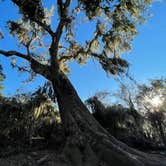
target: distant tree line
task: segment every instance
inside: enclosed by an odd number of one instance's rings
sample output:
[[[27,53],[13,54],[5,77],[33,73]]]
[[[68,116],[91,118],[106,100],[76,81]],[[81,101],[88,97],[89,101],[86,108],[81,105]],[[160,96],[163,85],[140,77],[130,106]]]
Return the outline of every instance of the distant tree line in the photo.
[[[151,80],[149,85],[138,85],[134,88],[129,86],[130,85],[121,84],[120,89],[117,93],[113,94],[122,101],[121,104],[112,104],[105,106],[100,99],[102,95],[98,94],[88,99],[86,102],[90,110],[94,116],[102,126],[110,132],[115,137],[133,147],[141,149],[150,149],[163,147],[164,149],[166,145],[166,98],[165,94],[166,90],[166,80],[162,78],[160,79]]]

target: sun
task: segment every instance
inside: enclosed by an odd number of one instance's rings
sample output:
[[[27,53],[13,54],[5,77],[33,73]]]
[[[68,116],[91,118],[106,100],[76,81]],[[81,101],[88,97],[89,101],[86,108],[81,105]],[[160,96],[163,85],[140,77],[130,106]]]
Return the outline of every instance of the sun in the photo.
[[[160,96],[156,96],[151,99],[151,104],[155,107],[157,108],[158,107],[162,104],[162,100]]]
[[[146,96],[144,99],[144,103],[148,109],[149,108],[152,112],[155,111],[159,111],[160,109],[160,107],[163,103],[164,102],[162,96],[160,94],[156,95],[157,94],[151,94],[151,96]]]

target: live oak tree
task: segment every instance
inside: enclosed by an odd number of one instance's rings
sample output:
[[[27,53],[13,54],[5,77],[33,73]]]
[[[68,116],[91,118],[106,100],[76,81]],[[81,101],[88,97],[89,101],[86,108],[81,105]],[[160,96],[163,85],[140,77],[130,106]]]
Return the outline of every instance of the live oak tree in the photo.
[[[17,68],[22,71],[30,71],[33,77],[37,74],[41,75],[51,82],[53,88],[56,95],[59,107],[60,113],[66,136],[66,142],[63,151],[71,165],[76,166],[89,166],[110,165],[115,166],[119,165],[124,166],[163,165],[157,161],[155,157],[151,158],[148,155],[130,148],[115,139],[96,122],[82,102],[68,78],[69,68],[67,63],[75,61],[81,64],[86,63],[88,59],[93,58],[100,63],[103,69],[109,74],[118,74],[125,71],[129,64],[120,57],[122,53],[131,49],[131,42],[133,38],[137,33],[136,28],[138,24],[143,22],[146,17],[147,8],[151,4],[151,0],[90,0],[79,0],[75,1],[67,0],[55,0],[56,4],[49,10],[45,8],[44,1],[38,0],[11,0],[19,10],[20,16],[17,20],[9,20],[7,24],[11,35],[17,39],[21,47],[20,51],[0,49],[0,54],[7,57],[12,57],[12,66]],[[85,17],[85,21],[95,29],[92,35],[88,33],[82,35],[87,36],[87,40],[80,42],[81,38],[77,33],[74,27],[78,25],[77,30],[82,23],[78,21]],[[28,62],[28,66],[18,66],[17,62],[17,58],[21,58]],[[55,22],[51,22],[51,16],[57,11],[54,18]],[[4,38],[7,36],[4,33]]]

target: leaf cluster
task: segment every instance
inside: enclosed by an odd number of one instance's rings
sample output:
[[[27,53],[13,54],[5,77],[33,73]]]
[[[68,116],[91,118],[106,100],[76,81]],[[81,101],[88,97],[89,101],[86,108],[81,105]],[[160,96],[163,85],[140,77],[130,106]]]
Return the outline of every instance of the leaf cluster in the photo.
[[[125,71],[125,67],[126,69],[129,65],[127,61],[123,59],[119,58],[107,58],[100,60],[100,63],[102,67],[108,74],[112,74],[115,75],[121,73],[123,73]]]
[[[41,0],[12,0],[12,2],[19,6],[20,12],[21,13],[22,13],[25,19],[36,19],[43,20],[45,16],[44,13],[44,11]]]

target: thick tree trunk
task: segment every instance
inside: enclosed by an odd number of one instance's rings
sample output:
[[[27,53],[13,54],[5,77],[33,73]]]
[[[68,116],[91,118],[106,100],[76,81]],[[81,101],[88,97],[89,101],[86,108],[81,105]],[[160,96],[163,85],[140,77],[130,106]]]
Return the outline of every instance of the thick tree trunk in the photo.
[[[64,148],[64,152],[70,161],[70,165],[75,166],[135,166],[166,166],[166,161],[162,163],[158,160],[156,156],[148,155],[147,154],[133,149],[122,143],[118,141],[102,128],[89,112],[86,107],[81,100],[78,95],[74,88],[66,76],[62,73],[51,79],[52,83],[55,93],[56,93],[60,111],[60,113],[64,127],[66,136],[66,144]]]

